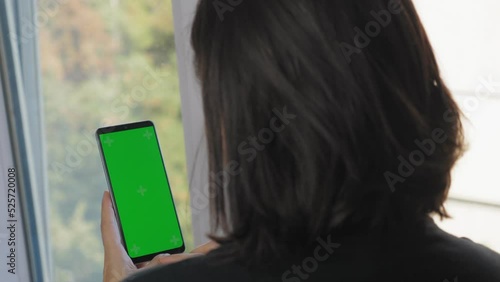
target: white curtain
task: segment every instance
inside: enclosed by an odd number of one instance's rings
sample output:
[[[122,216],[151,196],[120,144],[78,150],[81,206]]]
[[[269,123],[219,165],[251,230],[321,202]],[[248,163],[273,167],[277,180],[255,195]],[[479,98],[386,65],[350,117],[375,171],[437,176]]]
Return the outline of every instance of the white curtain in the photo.
[[[178,70],[180,85],[186,154],[189,182],[193,232],[195,246],[207,242],[206,235],[210,229],[209,226],[208,165],[207,148],[204,127],[204,120],[200,88],[196,78],[193,66],[193,54],[190,42],[190,31],[198,0],[172,0],[174,20],[176,49],[178,64]]]

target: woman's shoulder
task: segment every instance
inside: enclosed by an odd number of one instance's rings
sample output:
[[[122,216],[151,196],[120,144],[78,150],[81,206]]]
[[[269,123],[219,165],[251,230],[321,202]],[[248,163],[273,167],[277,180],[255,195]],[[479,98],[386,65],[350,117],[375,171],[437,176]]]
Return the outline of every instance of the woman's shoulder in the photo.
[[[370,240],[351,238],[342,242],[341,247],[326,261],[318,262],[317,270],[310,274],[308,281],[329,281],[335,279],[346,281],[383,281],[401,281],[402,276],[407,281],[432,281],[475,282],[500,281],[500,255],[492,250],[465,238],[459,238],[442,230],[430,220],[425,232],[409,239],[402,238],[398,240],[391,236],[386,244],[380,244],[379,236]],[[131,282],[167,281],[172,282],[225,281],[298,281],[298,276],[289,275],[284,277],[275,273],[250,271],[238,263],[220,261],[217,256],[208,255],[193,258],[173,264],[161,266],[152,269],[138,272],[124,281]],[[291,261],[288,268],[295,272],[295,265],[303,265],[308,258],[298,262]],[[276,272],[290,273],[277,266]]]
[[[220,262],[213,258],[213,256],[207,256],[203,255],[172,264],[160,266],[151,269],[140,271],[127,278],[124,282],[158,282],[162,281],[175,282],[181,282],[214,281],[218,281],[222,282],[227,281],[241,281],[246,282],[245,278],[244,271],[239,265],[226,262]]]
[[[483,245],[477,243],[467,238],[455,236],[444,231],[433,223],[428,230],[429,231],[424,242],[426,246],[420,248],[419,257],[428,260],[424,264],[435,269],[440,267],[446,272],[458,277],[457,281],[500,281],[500,254]]]

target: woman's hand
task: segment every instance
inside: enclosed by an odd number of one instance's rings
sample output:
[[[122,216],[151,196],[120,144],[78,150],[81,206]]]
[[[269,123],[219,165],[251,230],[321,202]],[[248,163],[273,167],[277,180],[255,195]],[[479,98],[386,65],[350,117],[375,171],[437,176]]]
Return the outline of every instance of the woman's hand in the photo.
[[[101,231],[104,248],[104,261],[103,282],[117,282],[122,280],[131,274],[142,269],[164,264],[168,264],[178,262],[186,259],[205,254],[219,246],[216,243],[211,241],[195,249],[191,253],[185,254],[177,254],[173,255],[163,254],[157,256],[150,262],[137,265],[134,264],[126,252],[122,244],[119,230],[116,221],[109,192],[105,191],[102,201],[101,220]]]

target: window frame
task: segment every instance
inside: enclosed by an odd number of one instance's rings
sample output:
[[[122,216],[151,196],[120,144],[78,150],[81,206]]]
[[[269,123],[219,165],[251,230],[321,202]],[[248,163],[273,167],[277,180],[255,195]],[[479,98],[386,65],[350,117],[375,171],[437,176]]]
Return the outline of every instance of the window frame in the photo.
[[[37,29],[35,0],[21,1],[5,0],[0,3],[0,73],[2,81],[2,90],[5,101],[10,142],[17,176],[18,189],[17,196],[19,222],[21,226],[18,232],[18,278],[23,276],[22,281],[51,281],[51,262],[50,257],[48,235],[45,175],[43,168],[44,157],[43,133],[41,112],[42,108],[39,81]],[[28,35],[24,32],[23,26],[31,25],[33,33]]]

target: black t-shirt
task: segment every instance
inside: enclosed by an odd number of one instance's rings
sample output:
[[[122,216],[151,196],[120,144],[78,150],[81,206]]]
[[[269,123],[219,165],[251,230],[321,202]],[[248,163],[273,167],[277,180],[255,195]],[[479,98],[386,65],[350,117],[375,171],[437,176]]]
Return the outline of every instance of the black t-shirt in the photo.
[[[138,272],[124,281],[130,282],[143,282],[164,281],[168,282],[229,281],[249,282],[254,281],[298,282],[303,281],[312,282],[323,281],[356,282],[494,282],[500,282],[500,255],[485,247],[463,238],[458,238],[447,233],[438,228],[430,218],[421,228],[388,233],[364,234],[334,238],[327,236],[317,240],[317,246],[307,255],[290,258],[276,264],[269,270],[250,269],[239,263],[220,263],[217,255],[224,247],[202,256],[176,263]]]

